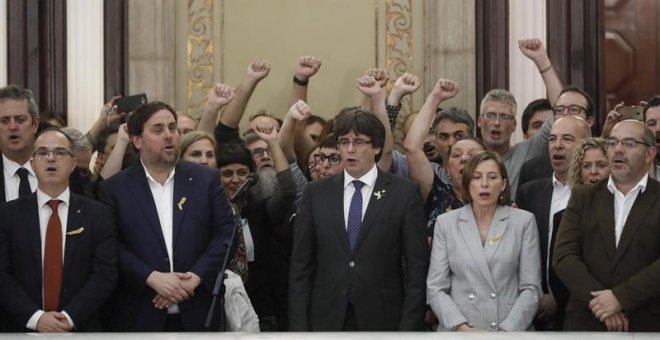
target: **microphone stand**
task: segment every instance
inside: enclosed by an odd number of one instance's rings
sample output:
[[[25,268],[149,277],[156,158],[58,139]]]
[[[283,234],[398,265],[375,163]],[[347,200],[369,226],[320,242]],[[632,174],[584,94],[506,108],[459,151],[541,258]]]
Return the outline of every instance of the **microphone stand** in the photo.
[[[205,325],[209,330],[218,330],[222,332],[227,331],[226,326],[225,303],[225,292],[226,288],[224,282],[227,277],[225,271],[227,266],[234,241],[237,233],[237,229],[242,227],[241,218],[242,209],[246,207],[247,201],[247,192],[239,197],[232,197],[230,203],[233,208],[235,216],[235,225],[228,243],[227,250],[224,257],[221,269],[218,273],[212,293],[212,298],[211,305],[207,314]],[[214,320],[214,315],[218,298],[220,299],[219,308],[219,325]]]

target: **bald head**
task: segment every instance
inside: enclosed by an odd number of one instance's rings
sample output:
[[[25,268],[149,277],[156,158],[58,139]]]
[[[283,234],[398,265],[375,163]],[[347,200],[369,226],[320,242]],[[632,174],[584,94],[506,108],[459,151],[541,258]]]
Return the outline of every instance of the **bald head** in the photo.
[[[577,116],[564,116],[555,121],[551,129],[548,145],[551,164],[557,179],[563,183],[566,183],[568,170],[570,165],[571,155],[576,144],[583,139],[591,136],[590,128],[587,122],[583,119]]]

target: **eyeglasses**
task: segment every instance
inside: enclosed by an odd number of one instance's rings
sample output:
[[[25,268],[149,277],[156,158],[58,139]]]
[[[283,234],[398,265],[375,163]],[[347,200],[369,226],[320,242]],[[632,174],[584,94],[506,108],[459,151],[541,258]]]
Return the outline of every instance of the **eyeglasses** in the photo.
[[[357,138],[358,139],[351,140],[343,138],[342,138],[338,140],[338,143],[341,148],[342,147],[346,148],[347,147],[351,144],[355,147],[361,147],[371,143],[371,141],[369,141]]]
[[[250,151],[253,157],[254,158],[260,158],[264,157],[264,154],[267,153],[270,155],[270,153],[268,149],[266,148],[256,148]]]
[[[555,115],[559,115],[563,114],[567,109],[569,113],[571,115],[577,115],[584,111],[586,112],[586,108],[582,107],[583,106],[575,105],[565,106],[561,105],[563,106],[556,106],[552,109]]]
[[[487,112],[482,114],[482,116],[486,119],[494,121],[498,119],[501,121],[510,121],[514,120],[514,116],[507,114],[503,113]]]
[[[56,148],[52,150],[51,150],[44,148],[40,148],[35,151],[33,155],[36,159],[40,160],[44,160],[48,158],[51,153],[55,159],[61,159],[67,156],[73,157],[73,155],[70,151],[65,148]]]
[[[317,164],[321,165],[322,164],[327,160],[332,165],[337,165],[341,163],[341,157],[338,153],[334,153],[329,155],[322,154],[318,154],[314,155],[314,159],[316,163]]]
[[[625,148],[629,149],[633,149],[638,145],[636,144],[641,144],[646,146],[650,146],[650,144],[640,141],[638,141],[632,138],[626,138],[622,140],[618,140],[614,138],[611,138],[607,140],[607,144],[609,148],[613,148],[617,146],[620,142]]]

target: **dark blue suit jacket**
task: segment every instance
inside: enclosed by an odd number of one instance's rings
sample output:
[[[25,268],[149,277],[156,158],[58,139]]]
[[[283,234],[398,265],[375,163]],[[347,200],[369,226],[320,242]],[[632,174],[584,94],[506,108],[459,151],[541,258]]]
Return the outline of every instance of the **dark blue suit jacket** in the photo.
[[[78,195],[71,192],[66,232],[85,229],[74,235],[66,235],[63,268],[63,280],[59,311],[65,310],[72,319],[78,331],[100,331],[99,309],[111,295],[115,287],[117,277],[116,262],[117,255],[116,230],[111,210],[106,206]],[[9,331],[23,332],[29,318],[43,306],[42,295],[42,268],[41,241],[36,192],[0,205],[0,307],[9,316],[1,321]]]
[[[170,272],[170,264],[154,200],[141,161],[137,163],[101,183],[100,198],[114,209],[118,221],[119,239],[119,284],[114,307],[114,327],[120,331],[163,331],[166,323],[166,311],[155,308],[152,301],[156,294],[145,282],[152,271]],[[211,301],[210,295],[216,276],[220,269],[234,225],[233,214],[222,189],[219,170],[179,160],[175,168],[173,204],[173,268],[175,272],[194,272],[203,280],[195,292],[195,296],[178,305],[185,331],[205,331],[203,324]]]

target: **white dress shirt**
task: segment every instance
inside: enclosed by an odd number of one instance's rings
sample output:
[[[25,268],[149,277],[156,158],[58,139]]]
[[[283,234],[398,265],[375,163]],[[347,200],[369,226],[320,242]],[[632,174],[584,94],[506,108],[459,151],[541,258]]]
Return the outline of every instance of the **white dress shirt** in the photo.
[[[52,210],[48,204],[50,200],[55,199],[61,201],[58,206],[58,215],[61,223],[62,231],[62,260],[64,260],[66,237],[66,232],[68,217],[68,212],[70,197],[69,187],[57,197],[53,198],[38,189],[36,190],[38,207],[41,247],[42,273],[43,277],[43,265],[45,249],[45,242],[48,222],[52,214]],[[37,310],[30,318],[27,323],[26,328],[33,330],[37,330],[37,324],[40,317],[45,313],[44,310]],[[76,327],[70,316],[64,311],[62,311],[71,326]],[[42,302],[43,300],[43,283],[42,285]]]
[[[165,181],[162,185],[151,176],[143,163],[142,163],[156,208],[163,236],[165,243],[170,266],[170,272],[174,272],[173,267],[173,212],[174,200],[173,195],[174,185],[174,181],[173,177],[175,173],[175,169],[173,168]],[[178,304],[172,304],[168,309],[168,314],[174,314],[179,313]]]
[[[3,154],[2,156],[3,160],[3,171],[5,190],[5,200],[8,201],[13,200],[19,197],[18,193],[20,182],[20,178],[16,172],[20,168],[22,167],[28,170],[28,180],[30,184],[31,192],[34,192],[37,187],[37,179],[29,161],[22,165],[10,160]]]
[[[614,206],[615,228],[615,244],[617,247],[628,216],[633,205],[639,193],[645,191],[648,181],[648,173],[642,177],[642,178],[633,188],[624,195],[616,186],[613,181],[611,174],[610,176],[607,185],[608,190],[614,195]]]
[[[362,204],[362,219],[363,219],[374,188],[378,173],[375,163],[372,168],[360,178],[354,178],[344,169],[344,194],[343,198],[344,202],[343,209],[344,213],[345,229],[349,228],[347,224],[349,211],[352,198],[356,188],[352,185],[352,181],[358,180],[364,183],[364,185],[361,189],[363,203]]]
[[[571,196],[571,188],[569,184],[562,183],[556,178],[556,174],[553,172],[552,180],[553,190],[551,198],[551,204],[548,221],[548,238],[546,264],[547,272],[543,273],[546,277],[546,281],[548,284],[548,289],[550,292],[549,281],[550,283],[549,274],[551,266],[550,263],[550,256],[554,224],[554,215],[558,212],[565,209]]]

